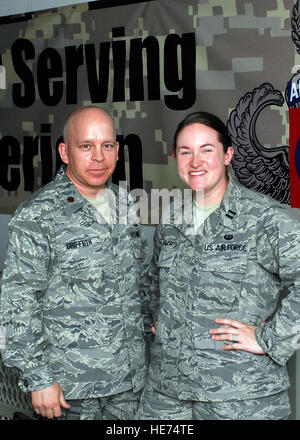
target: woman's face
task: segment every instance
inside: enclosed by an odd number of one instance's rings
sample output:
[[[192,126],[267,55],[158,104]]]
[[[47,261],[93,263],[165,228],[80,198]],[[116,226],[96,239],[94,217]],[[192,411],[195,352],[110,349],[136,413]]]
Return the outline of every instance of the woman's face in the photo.
[[[226,165],[230,164],[233,154],[233,148],[230,146],[225,154],[223,146],[219,139],[217,131],[201,123],[193,123],[183,128],[179,133],[177,137],[176,154],[175,161],[176,159],[179,177],[194,191],[204,191],[205,203],[214,203],[222,199],[227,187]]]

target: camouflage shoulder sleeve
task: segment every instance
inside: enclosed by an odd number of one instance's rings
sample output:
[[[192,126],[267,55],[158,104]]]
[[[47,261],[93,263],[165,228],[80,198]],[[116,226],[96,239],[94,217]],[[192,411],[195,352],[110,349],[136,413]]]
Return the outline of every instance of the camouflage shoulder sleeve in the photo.
[[[280,365],[284,365],[298,347],[298,343],[300,330],[300,223],[293,211],[280,207],[274,207],[269,210],[258,223],[257,252],[258,262],[267,270],[277,275],[288,290],[288,294],[283,298],[280,305],[270,321],[263,326],[258,328],[256,332],[257,341],[262,348],[267,353]]]
[[[9,225],[9,241],[2,279],[2,286],[0,300],[0,319],[4,329],[5,339],[2,355],[4,363],[9,367],[16,367],[20,373],[20,387],[25,391],[42,389],[55,383],[48,367],[46,343],[43,333],[42,313],[40,301],[47,287],[48,273],[50,261],[49,242],[49,235],[43,226],[41,221],[26,220],[26,209],[18,212],[18,215],[14,216]]]
[[[150,266],[149,273],[151,281],[150,290],[150,298],[149,307],[152,318],[152,326],[156,322],[158,313],[159,305],[160,294],[159,289],[159,281],[158,262],[161,249],[161,245],[163,230],[163,228],[160,223],[156,228],[154,233],[153,242],[153,254]]]

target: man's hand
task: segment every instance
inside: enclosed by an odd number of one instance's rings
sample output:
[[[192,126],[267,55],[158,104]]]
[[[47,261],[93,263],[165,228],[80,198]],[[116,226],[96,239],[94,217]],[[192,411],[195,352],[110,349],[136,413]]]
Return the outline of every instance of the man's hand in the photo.
[[[66,403],[63,394],[61,387],[57,382],[56,384],[41,390],[31,392],[31,400],[34,411],[44,417],[50,418],[59,417],[62,415],[61,408],[69,409],[70,405]]]
[[[220,319],[216,319],[216,323],[224,325],[228,325],[232,327],[222,327],[215,329],[211,329],[210,332],[213,340],[226,341],[232,341],[233,344],[224,345],[223,348],[225,350],[242,350],[250,352],[256,354],[265,354],[261,347],[259,345],[256,339],[255,330],[259,327],[244,324],[238,321],[233,320],[229,319]],[[260,324],[263,325],[264,323]]]
[[[158,322],[157,320],[153,326],[152,326],[151,330],[154,335],[156,334],[156,329]]]

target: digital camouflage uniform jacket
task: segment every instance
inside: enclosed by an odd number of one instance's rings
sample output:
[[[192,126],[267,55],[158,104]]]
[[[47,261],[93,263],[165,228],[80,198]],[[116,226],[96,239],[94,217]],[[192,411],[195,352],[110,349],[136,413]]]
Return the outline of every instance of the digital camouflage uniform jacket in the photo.
[[[203,225],[203,231],[198,235],[187,235],[188,224],[161,224],[157,227],[154,238],[154,252],[151,271],[152,280],[151,295],[153,322],[158,321],[155,338],[151,348],[151,362],[149,372],[149,379],[153,387],[165,394],[182,400],[219,401],[246,399],[270,395],[287,389],[289,385],[286,363],[295,350],[295,341],[299,340],[300,318],[300,222],[286,209],[268,197],[249,190],[230,179],[225,196],[219,208],[209,216]],[[218,327],[214,319],[227,317],[238,320],[246,324],[258,326],[265,322],[256,332],[258,342],[266,354],[258,355],[238,350],[222,351],[223,341],[213,341],[209,333],[210,329]],[[278,307],[280,292],[283,286],[288,286],[288,294]]]
[[[0,322],[4,327],[6,335],[5,348],[2,353],[5,364],[10,367],[17,367],[20,371],[20,387],[24,390],[39,390],[57,382],[61,384],[65,397],[75,399],[105,396],[131,389],[138,391],[143,387],[146,367],[141,307],[143,300],[142,279],[146,271],[146,261],[147,245],[138,223],[119,225],[118,218],[122,208],[124,214],[127,204],[127,196],[119,197],[120,187],[107,184],[115,193],[117,223],[109,226],[93,206],[83,198],[61,169],[56,178],[19,207],[9,225],[9,243],[2,281]]]

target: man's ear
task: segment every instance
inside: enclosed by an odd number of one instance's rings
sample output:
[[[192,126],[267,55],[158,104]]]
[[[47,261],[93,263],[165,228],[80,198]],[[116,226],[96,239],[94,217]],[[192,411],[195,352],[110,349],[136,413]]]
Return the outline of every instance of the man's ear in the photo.
[[[175,161],[176,159],[176,154],[174,150],[172,152],[172,156]]]
[[[60,143],[58,147],[58,149],[61,159],[63,163],[68,164],[68,151],[67,144],[63,143]]]
[[[120,159],[119,158],[119,154],[118,156],[119,150],[119,142],[116,142],[117,155],[117,159],[116,160]]]

